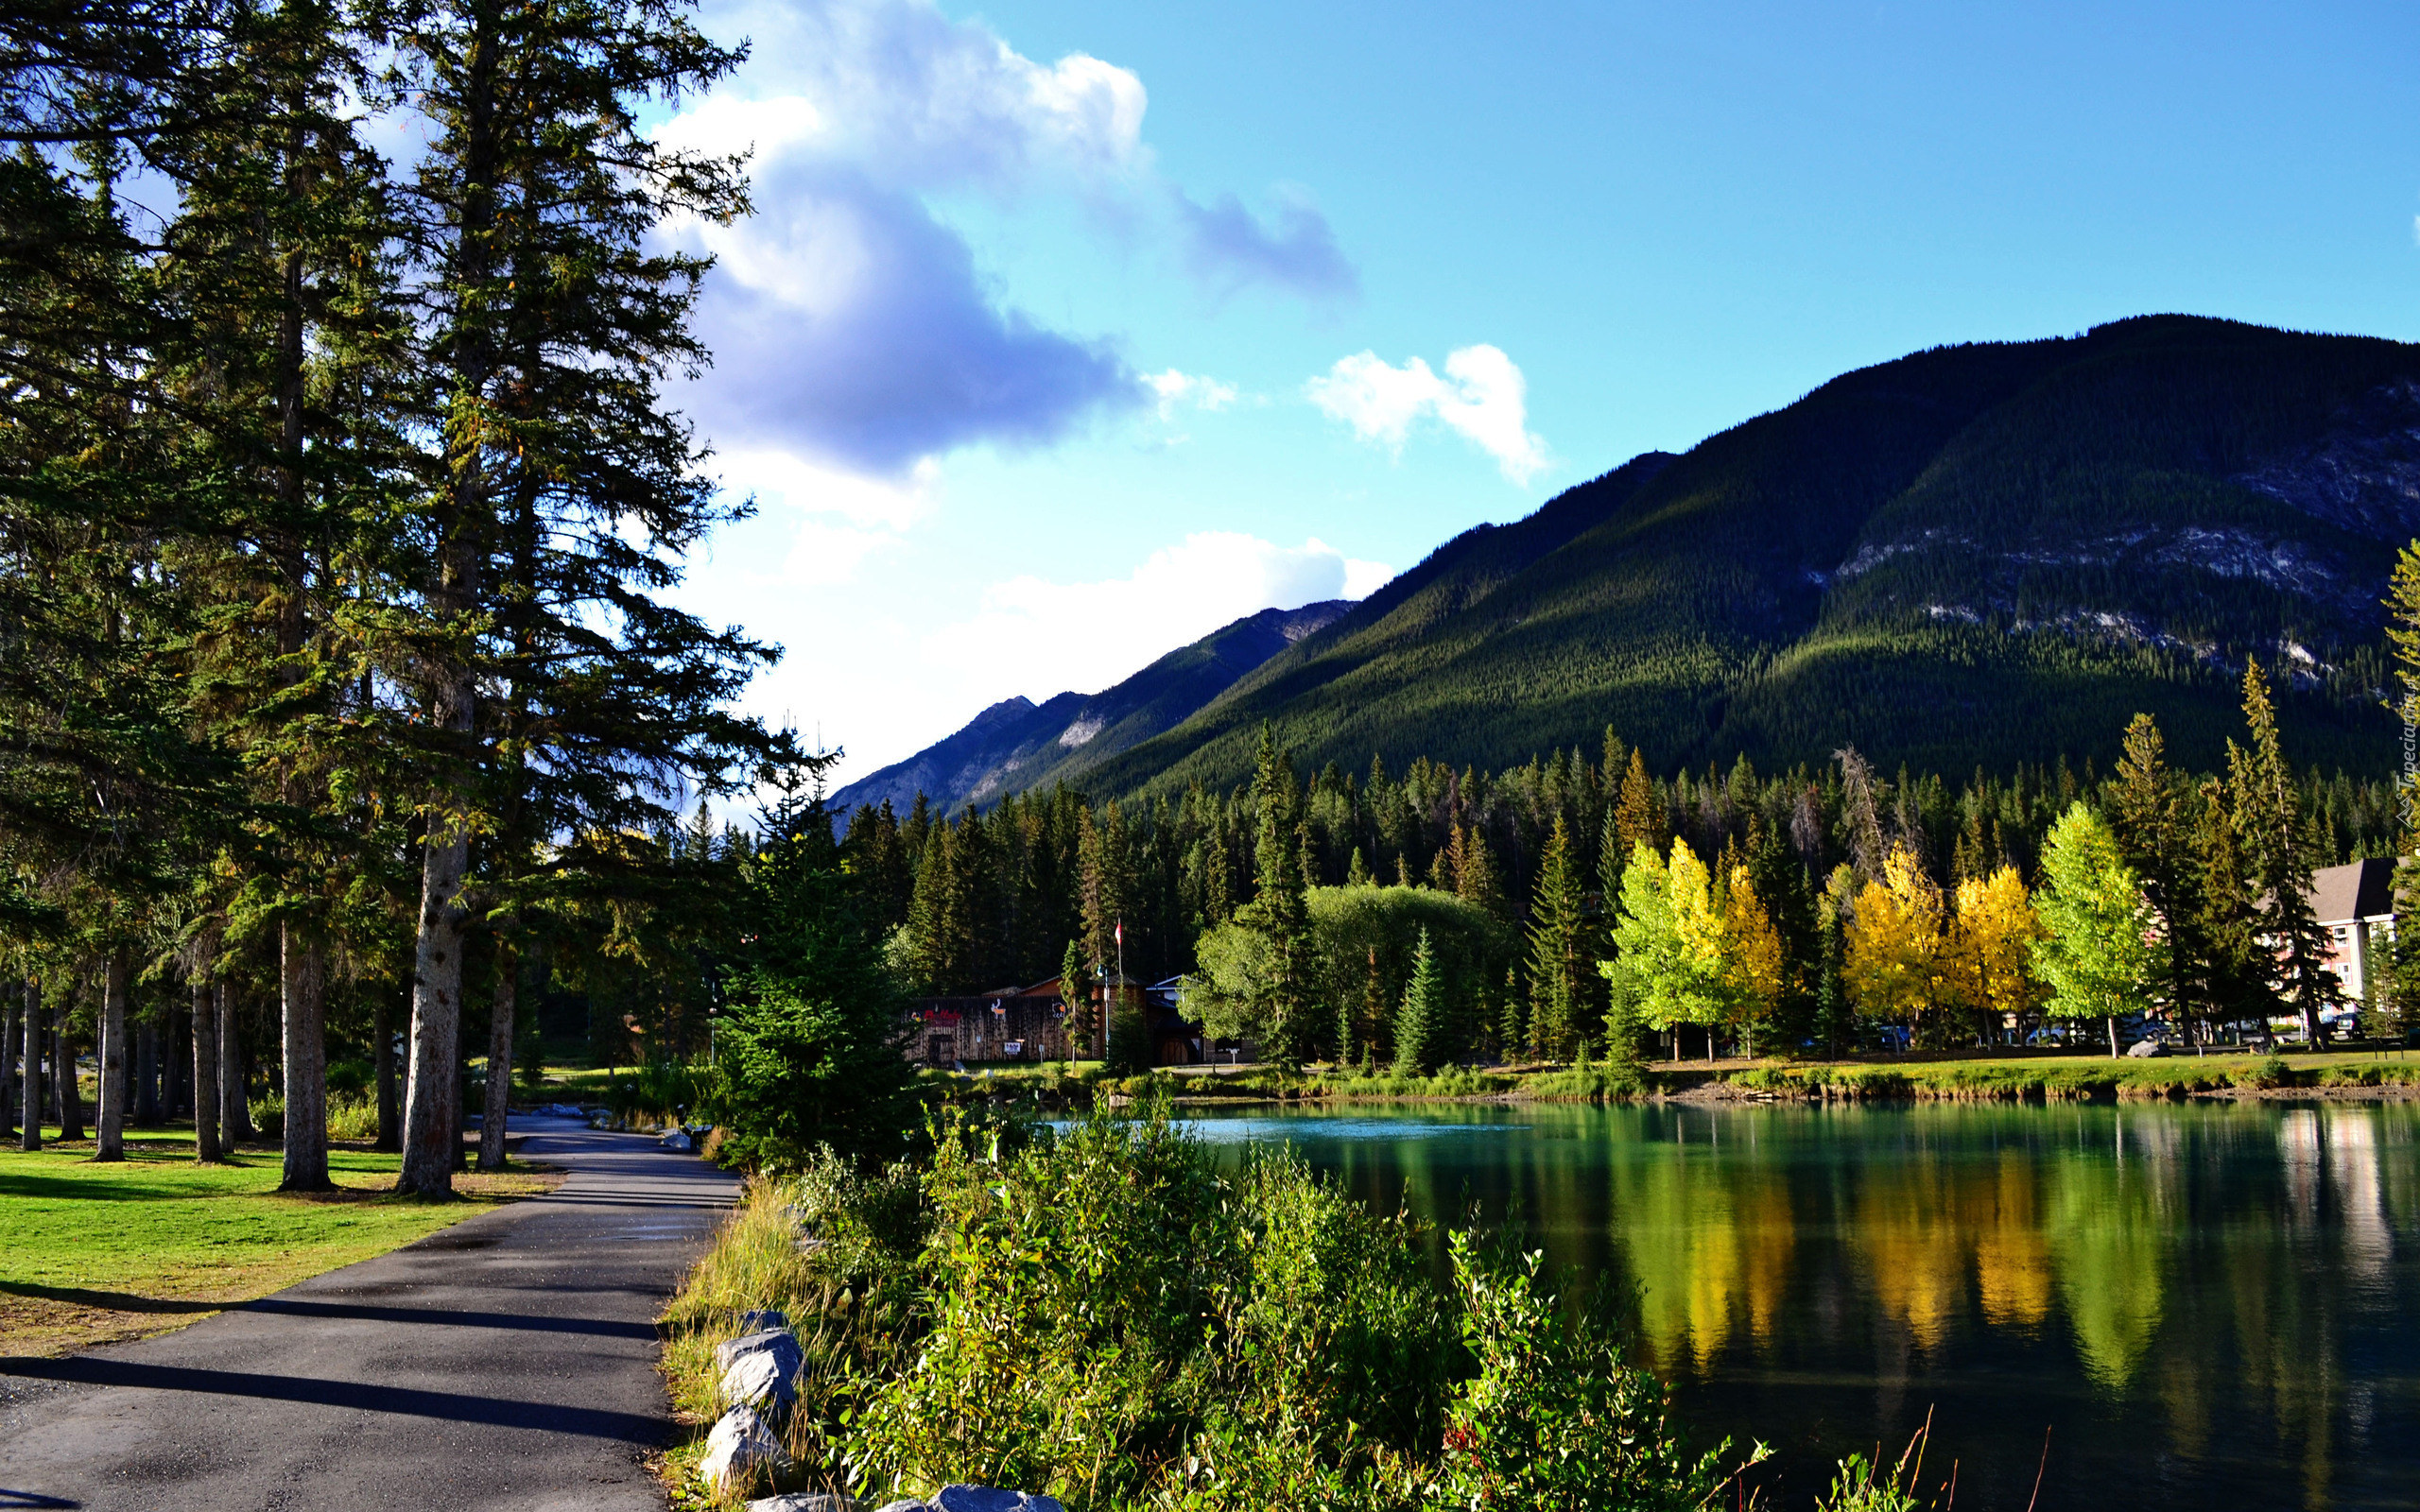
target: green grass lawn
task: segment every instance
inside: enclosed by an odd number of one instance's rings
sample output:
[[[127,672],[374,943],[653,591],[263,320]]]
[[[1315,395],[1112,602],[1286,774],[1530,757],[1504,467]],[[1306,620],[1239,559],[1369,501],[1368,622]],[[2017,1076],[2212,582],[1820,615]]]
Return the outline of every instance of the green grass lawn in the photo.
[[[173,1330],[235,1302],[266,1296],[302,1279],[385,1252],[507,1201],[549,1190],[561,1176],[530,1167],[455,1177],[467,1200],[431,1205],[390,1196],[399,1157],[358,1149],[331,1150],[331,1173],[340,1191],[313,1195],[277,1194],[281,1159],[274,1148],[247,1148],[228,1165],[202,1168],[192,1161],[190,1139],[129,1137],[124,1163],[95,1164],[90,1141],[33,1153],[0,1148],[0,1353],[50,1354]]]

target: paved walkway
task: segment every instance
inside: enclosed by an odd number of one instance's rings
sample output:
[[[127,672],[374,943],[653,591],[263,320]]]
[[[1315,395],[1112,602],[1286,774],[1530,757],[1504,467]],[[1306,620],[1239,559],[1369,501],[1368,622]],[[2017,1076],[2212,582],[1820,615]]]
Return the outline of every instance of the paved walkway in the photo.
[[[398,1251],[323,1275],[173,1334],[60,1360],[0,1358],[0,1506],[193,1511],[514,1508],[514,1512],[661,1512],[666,1502],[642,1462],[668,1432],[652,1320],[737,1189],[736,1179],[694,1158],[659,1151],[650,1138],[591,1132],[571,1120],[526,1119],[523,1155],[573,1172],[558,1192],[467,1220]]]

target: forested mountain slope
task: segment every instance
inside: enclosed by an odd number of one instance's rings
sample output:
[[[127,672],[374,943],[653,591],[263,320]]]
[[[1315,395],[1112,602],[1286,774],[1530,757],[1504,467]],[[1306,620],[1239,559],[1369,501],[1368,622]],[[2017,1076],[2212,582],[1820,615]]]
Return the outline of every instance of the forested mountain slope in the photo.
[[[836,792],[830,801],[836,812],[889,800],[904,815],[920,792],[946,813],[969,802],[983,806],[1011,792],[1047,785],[1174,727],[1265,662],[1336,620],[1353,605],[1338,599],[1289,610],[1267,610],[1231,623],[1205,638],[1163,656],[1137,674],[1097,695],[1062,693],[1038,705],[1020,696],[991,706],[954,734],[901,763],[885,767]]]
[[[2181,763],[2212,768],[2237,721],[2237,678],[2248,654],[2282,674],[2294,757],[2364,768],[2393,762],[2392,730],[2381,710],[2381,595],[2395,549],[2420,533],[2420,347],[2370,338],[2310,335],[2182,316],[2122,320],[2072,338],[1937,349],[1849,374],[1673,457],[1651,454],[1559,497],[1519,524],[1466,532],[1373,597],[1247,675],[1183,724],[1121,748],[1098,747],[1048,772],[1102,795],[1241,780],[1264,718],[1312,765],[1429,758],[1499,767],[1559,746],[1590,746],[1612,724],[1659,768],[1749,756],[1766,769],[1823,759],[1852,743],[1884,765],[1953,772],[2067,757],[2107,762],[2129,714],[2157,714]]]

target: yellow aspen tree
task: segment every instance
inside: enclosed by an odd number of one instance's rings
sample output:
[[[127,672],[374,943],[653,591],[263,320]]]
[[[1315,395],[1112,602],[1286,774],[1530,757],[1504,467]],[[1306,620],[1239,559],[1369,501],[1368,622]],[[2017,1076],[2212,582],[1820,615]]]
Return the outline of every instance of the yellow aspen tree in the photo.
[[[1754,1055],[1754,1037],[1757,1024],[1769,1022],[1779,1004],[1785,985],[1786,953],[1780,936],[1746,866],[1735,865],[1728,868],[1721,901],[1723,977],[1727,990],[1729,1020],[1741,1034],[1743,1053]]]
[[[1687,955],[1704,967],[1716,988],[1699,1000],[1692,1020],[1706,1030],[1708,1062],[1716,1058],[1716,1028],[1728,1018],[1723,966],[1725,955],[1723,919],[1715,900],[1713,873],[1684,839],[1673,839],[1668,868],[1675,923],[1681,943]]]
[[[2014,868],[2003,865],[1986,876],[1970,878],[1958,885],[1954,898],[1955,921],[1950,973],[1956,998],[1977,1014],[1979,1030],[1987,1040],[2007,1015],[2014,1015],[2021,1031],[2026,1016],[2039,1005],[2043,993],[2031,970],[2031,949],[2045,933],[2023,882]]]
[[[1916,1035],[1928,1035],[1949,992],[1945,972],[1946,919],[1942,893],[1909,850],[1894,847],[1885,858],[1880,876],[1863,886],[1848,925],[1843,977],[1859,1013],[1871,1019],[1907,1021]]]

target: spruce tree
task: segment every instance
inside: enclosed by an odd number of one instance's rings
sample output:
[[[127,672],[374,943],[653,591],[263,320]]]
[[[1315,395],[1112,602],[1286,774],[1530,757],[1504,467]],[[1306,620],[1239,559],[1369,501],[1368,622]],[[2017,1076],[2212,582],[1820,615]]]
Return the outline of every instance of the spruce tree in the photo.
[[[1289,754],[1277,744],[1273,725],[1264,723],[1256,757],[1253,794],[1256,816],[1255,861],[1256,889],[1253,900],[1237,912],[1236,919],[1263,938],[1269,968],[1253,1010],[1266,1037],[1266,1050],[1283,1066],[1300,1065],[1307,1034],[1308,919],[1299,845],[1298,790]]]
[[[2397,777],[2395,912],[2399,920],[2420,920],[2420,541],[2403,547],[2389,580],[2387,634],[2394,670],[2394,696],[2388,705],[2401,726],[2403,769]],[[2382,1030],[2401,1038],[2420,1022],[2420,922],[2398,930],[2387,952],[2392,979],[2382,1003]]]
[[[2202,909],[2192,856],[2192,839],[2177,779],[2165,763],[2162,734],[2151,715],[2136,713],[2124,733],[2120,762],[2107,788],[2111,823],[2128,865],[2134,869],[2167,937],[2167,981],[2162,985],[2171,1013],[2183,1026],[2202,1005],[2196,1002],[2195,984],[2206,976],[2205,952],[2197,935]]]
[[[1396,1018],[1394,1073],[1403,1076],[1426,1075],[1434,1071],[1439,1063],[1447,1013],[1443,984],[1432,952],[1427,930],[1424,927],[1419,933],[1409,979]]]
[[[1094,983],[1081,941],[1070,938],[1063,954],[1060,972],[1060,997],[1067,1011],[1066,1028],[1073,1057],[1073,1046],[1080,1042],[1089,1055],[1098,1056],[1100,1048],[1098,1041],[1098,1020],[1094,1004]]]
[[[2248,881],[2256,897],[2259,932],[2274,964],[2269,974],[2275,992],[2298,1009],[2309,1044],[2322,1043],[2321,1010],[2342,997],[2337,977],[2325,967],[2330,942],[2312,911],[2311,890],[2316,837],[2303,812],[2300,792],[2281,749],[2268,685],[2256,660],[2248,660],[2243,687],[2249,746],[2228,742],[2228,792],[2234,802],[2233,821],[2241,842]]]
[[[1490,849],[1482,833],[1475,823],[1456,832],[1462,835],[1459,863],[1455,869],[1455,894],[1474,903],[1499,919],[1509,919],[1510,911]],[[1559,815],[1555,822],[1559,828],[1564,822]]]
[[[1607,896],[1615,896],[1618,887],[1618,871],[1640,844],[1661,852],[1667,840],[1664,810],[1639,748],[1633,747],[1610,820],[1612,845],[1603,865],[1610,875]]]
[[[1529,966],[1532,1031],[1549,1054],[1559,1057],[1570,1054],[1581,1042],[1591,996],[1582,975],[1590,971],[1582,896],[1565,823],[1557,816],[1541,859],[1530,913]]]
[[[531,853],[513,835],[597,836],[579,873],[612,885],[618,831],[653,829],[682,780],[710,787],[731,781],[734,760],[779,761],[743,719],[717,713],[765,653],[664,607],[655,595],[678,579],[678,557],[723,517],[685,428],[661,402],[660,376],[706,359],[686,326],[702,262],[651,247],[653,229],[673,215],[722,218],[747,208],[735,163],[662,149],[639,122],[640,110],[712,84],[740,57],[706,41],[674,6],[603,10],[575,0],[463,0],[423,7],[400,39],[399,73],[431,133],[405,198],[415,223],[431,452],[418,530],[431,558],[416,598],[422,650],[407,675],[421,705],[424,841],[402,1190],[433,1196],[446,1193],[466,934],[526,904]],[[520,747],[567,710],[584,729],[523,760]],[[475,858],[474,836],[493,832],[506,840]]]

